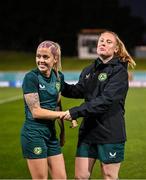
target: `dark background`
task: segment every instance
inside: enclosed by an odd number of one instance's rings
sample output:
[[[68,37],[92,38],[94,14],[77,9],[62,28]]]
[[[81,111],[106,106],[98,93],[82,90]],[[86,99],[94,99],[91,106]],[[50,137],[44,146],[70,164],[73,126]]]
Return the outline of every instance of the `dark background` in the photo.
[[[131,12],[132,15],[137,16],[142,16],[140,17],[144,18],[145,23],[146,21],[146,1],[144,0],[119,0],[121,6],[130,6]]]
[[[62,54],[66,56],[77,56],[77,36],[81,29],[106,29],[114,31],[118,34],[125,44],[128,50],[132,52],[133,48],[138,45],[142,45],[146,44],[145,39],[145,35],[146,21],[141,14],[133,13],[134,10],[128,1],[124,0],[44,0],[40,1],[28,0],[23,1],[19,0],[5,0],[0,2],[0,46],[0,50],[15,50],[20,51],[35,52],[37,46],[41,41],[46,40],[50,40],[57,41],[61,46],[62,50]],[[139,3],[144,1],[138,0]]]

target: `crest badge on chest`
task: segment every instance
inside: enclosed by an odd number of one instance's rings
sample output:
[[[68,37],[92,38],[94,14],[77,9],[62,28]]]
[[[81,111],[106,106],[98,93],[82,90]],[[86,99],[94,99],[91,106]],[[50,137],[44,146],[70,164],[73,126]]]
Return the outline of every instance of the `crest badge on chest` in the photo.
[[[98,80],[101,81],[105,81],[107,78],[107,73],[100,73],[98,76]]]
[[[59,93],[60,90],[60,86],[61,88],[60,82],[56,82],[56,88]]]

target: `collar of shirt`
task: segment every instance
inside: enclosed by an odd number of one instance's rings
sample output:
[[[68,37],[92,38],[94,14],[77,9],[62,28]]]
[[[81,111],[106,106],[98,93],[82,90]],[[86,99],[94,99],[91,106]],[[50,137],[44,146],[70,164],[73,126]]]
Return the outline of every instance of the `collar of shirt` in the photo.
[[[99,58],[98,57],[95,61],[95,68],[96,68],[101,65],[104,66],[111,64],[111,65],[115,65],[119,63],[120,62],[126,64],[128,63],[126,63],[121,61],[120,58],[116,57],[114,57],[106,63],[104,64],[102,60]]]

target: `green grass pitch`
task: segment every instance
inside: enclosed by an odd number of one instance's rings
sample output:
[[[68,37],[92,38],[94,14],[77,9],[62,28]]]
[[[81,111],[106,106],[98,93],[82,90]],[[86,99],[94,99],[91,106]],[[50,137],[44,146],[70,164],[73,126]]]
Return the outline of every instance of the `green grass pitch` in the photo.
[[[22,156],[20,144],[20,133],[24,118],[23,101],[22,99],[4,102],[5,100],[9,100],[11,97],[22,96],[21,89],[17,88],[0,88],[0,118],[1,116],[0,125],[0,179],[27,179],[31,178],[25,161]],[[120,179],[146,179],[146,100],[146,88],[130,88],[128,94],[126,102],[126,112],[125,116],[126,118],[126,122],[127,134],[128,140],[126,144],[125,155],[125,160],[122,164],[120,174]],[[66,121],[65,123],[66,135],[66,143],[62,150],[64,154],[68,179],[74,178],[74,159],[77,140],[78,128],[74,129],[69,129],[70,123]],[[68,99],[63,97],[62,100],[64,111],[71,107],[78,105],[83,101],[81,100]],[[92,178],[95,179],[101,179],[100,167],[98,161],[93,169]],[[81,119],[78,119],[79,123],[80,123]],[[57,128],[58,131],[58,125]]]

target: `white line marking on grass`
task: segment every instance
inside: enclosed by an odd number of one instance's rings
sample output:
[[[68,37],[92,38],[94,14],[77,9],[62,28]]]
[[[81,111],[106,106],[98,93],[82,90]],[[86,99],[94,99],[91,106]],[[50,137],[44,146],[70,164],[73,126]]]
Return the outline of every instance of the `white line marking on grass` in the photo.
[[[16,96],[4,99],[5,100],[0,100],[0,104],[3,104],[8,102],[12,102],[17,100],[22,99],[22,95],[20,96]]]

